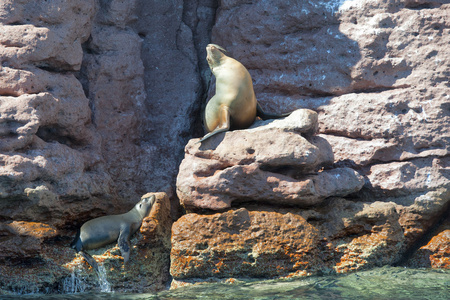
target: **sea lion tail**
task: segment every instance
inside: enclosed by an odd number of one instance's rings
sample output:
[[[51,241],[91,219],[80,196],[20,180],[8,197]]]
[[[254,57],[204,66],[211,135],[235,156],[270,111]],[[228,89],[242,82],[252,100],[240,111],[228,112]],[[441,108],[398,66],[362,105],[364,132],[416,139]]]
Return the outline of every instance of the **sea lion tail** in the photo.
[[[78,228],[77,233],[73,241],[71,242],[70,247],[74,249],[78,252],[80,252],[82,247],[81,243],[80,234],[80,228],[79,230]]]
[[[292,113],[290,112],[282,114],[272,114],[264,112],[262,108],[258,102],[257,103],[257,116],[261,118],[263,120],[273,119],[277,119],[289,116]]]
[[[80,253],[87,262],[91,265],[98,275],[100,274],[99,271],[98,265],[94,258],[91,255],[84,251],[80,251],[77,253]]]
[[[89,265],[91,265],[99,276],[100,276],[98,265],[94,258],[89,254],[86,252],[82,250],[82,242],[80,238],[80,234],[81,230],[79,228],[74,239],[70,245],[77,253],[81,254],[82,257],[87,261]]]

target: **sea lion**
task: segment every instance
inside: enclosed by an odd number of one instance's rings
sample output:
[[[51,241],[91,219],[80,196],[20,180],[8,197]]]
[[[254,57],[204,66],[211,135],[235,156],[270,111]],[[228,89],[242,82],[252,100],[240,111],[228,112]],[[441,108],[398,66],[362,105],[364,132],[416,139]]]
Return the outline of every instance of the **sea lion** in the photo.
[[[226,50],[219,46],[214,44],[208,44],[206,48],[207,54],[206,58],[209,66],[216,79],[216,93],[206,105],[204,116],[204,123],[205,127],[208,132],[200,141],[201,142],[218,133],[227,131],[233,128],[239,129],[248,128],[254,121],[257,115],[264,119],[287,117],[290,113],[279,115],[268,114],[263,111],[257,102],[253,87],[252,79],[247,69],[241,63],[234,59],[225,55]]]
[[[130,254],[130,237],[140,228],[142,221],[149,213],[156,199],[155,195],[150,195],[142,199],[128,212],[123,214],[99,217],[88,221],[82,225],[70,246],[81,254],[92,267],[98,272],[98,267],[96,261],[85,250],[95,249],[117,241],[122,255],[124,259],[124,263],[128,262]]]

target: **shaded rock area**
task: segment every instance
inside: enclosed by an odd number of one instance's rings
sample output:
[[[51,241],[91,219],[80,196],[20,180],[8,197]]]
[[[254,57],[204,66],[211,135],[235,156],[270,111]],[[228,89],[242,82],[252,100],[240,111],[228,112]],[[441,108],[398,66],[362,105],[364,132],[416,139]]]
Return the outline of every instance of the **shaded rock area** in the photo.
[[[447,214],[447,219],[442,225],[438,227],[434,235],[429,242],[418,249],[408,261],[408,266],[415,267],[425,268],[446,269],[450,269],[450,219]]]
[[[222,1],[212,33],[212,41],[228,50],[228,55],[243,63],[251,73],[257,98],[266,111],[280,113],[302,108],[318,112],[318,135],[305,138],[310,143],[294,142],[302,149],[297,157],[282,135],[295,135],[288,130],[277,131],[260,126],[266,133],[256,137],[255,128],[236,132],[228,132],[201,146],[194,139],[188,143],[177,181],[177,192],[181,202],[191,213],[179,219],[173,227],[171,272],[175,280],[174,286],[215,278],[255,276],[270,277],[304,275],[325,272],[346,272],[388,264],[408,265],[407,260],[417,248],[415,266],[446,268],[447,249],[450,242],[444,229],[431,239],[427,237],[443,219],[448,219],[450,175],[449,170],[450,121],[449,66],[449,4],[445,1],[292,1],[280,3],[269,1]],[[333,198],[332,192],[313,202],[286,200],[289,191],[298,196],[300,191],[311,191],[312,185],[291,182],[302,177],[312,180],[310,172],[331,173],[344,169],[355,171],[364,178],[364,186]],[[267,166],[252,143],[271,153],[292,153],[290,167]],[[319,169],[301,167],[306,161]],[[339,190],[348,182],[337,180]],[[315,188],[330,188],[319,181]],[[281,203],[304,208],[279,207]],[[255,200],[266,205],[260,208],[254,205]],[[200,209],[222,210],[214,213]],[[263,212],[269,223],[260,217]],[[271,246],[261,248],[262,242]],[[320,141],[322,148],[313,141]],[[240,158],[232,160],[240,152]]]
[[[101,291],[100,281],[91,266],[86,263],[84,259],[67,246],[68,240],[60,240],[66,233],[57,231],[46,224],[29,222],[13,222],[2,225],[0,233],[3,239],[0,250],[2,250],[0,272],[0,280],[2,284],[2,290],[0,294],[16,293],[20,294],[33,293],[47,293],[64,292],[68,293],[88,291]],[[96,260],[104,271],[104,275],[112,291],[121,292],[154,292],[164,289],[169,278],[169,260],[171,244],[170,240],[172,221],[170,214],[170,201],[166,193],[155,193],[156,201],[149,215],[143,221],[140,231],[133,236],[131,240],[132,249],[128,265],[124,266],[119,247],[115,245],[110,245],[103,248],[88,251]],[[20,263],[26,259],[27,264]],[[4,236],[4,230],[9,232]]]

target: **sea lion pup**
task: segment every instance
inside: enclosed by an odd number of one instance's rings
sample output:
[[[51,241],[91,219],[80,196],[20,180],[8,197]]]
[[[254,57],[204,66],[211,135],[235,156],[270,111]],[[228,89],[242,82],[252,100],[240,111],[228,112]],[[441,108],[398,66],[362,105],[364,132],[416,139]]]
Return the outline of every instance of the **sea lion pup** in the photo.
[[[257,102],[253,87],[252,79],[247,69],[241,63],[234,59],[225,55],[226,50],[219,46],[214,44],[209,44],[206,48],[207,54],[206,58],[210,68],[216,79],[216,93],[207,104],[205,109],[204,120],[205,127],[208,132],[200,141],[201,142],[218,133],[227,131],[233,128],[239,129],[248,128],[254,121],[257,115],[263,119],[279,118],[288,116],[290,113],[279,115],[268,114],[263,111]]]
[[[156,199],[155,195],[151,195],[140,200],[129,212],[122,214],[99,217],[88,221],[82,225],[70,246],[81,254],[90,265],[98,272],[98,266],[94,258],[85,251],[102,247],[113,242],[117,241],[125,264],[128,262],[130,255],[130,237],[140,228],[142,221],[149,213]]]

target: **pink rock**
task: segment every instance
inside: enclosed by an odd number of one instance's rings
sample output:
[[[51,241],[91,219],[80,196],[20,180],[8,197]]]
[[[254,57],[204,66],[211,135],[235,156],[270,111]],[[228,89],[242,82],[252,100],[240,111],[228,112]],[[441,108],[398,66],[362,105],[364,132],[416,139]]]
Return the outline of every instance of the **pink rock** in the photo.
[[[186,155],[180,166],[180,170],[177,179],[177,193],[182,205],[189,209],[202,208],[218,210],[230,207],[233,202],[250,202],[254,201],[278,205],[283,204],[306,206],[317,204],[331,196],[344,196],[360,190],[365,182],[357,172],[348,168],[334,169],[316,173],[319,167],[328,164],[332,158],[331,149],[322,143],[316,141],[317,147],[299,134],[303,132],[307,135],[315,132],[317,122],[316,113],[309,110],[299,110],[282,120],[255,122],[251,129],[232,131],[213,137],[200,144],[197,139],[191,140],[186,147]]]

